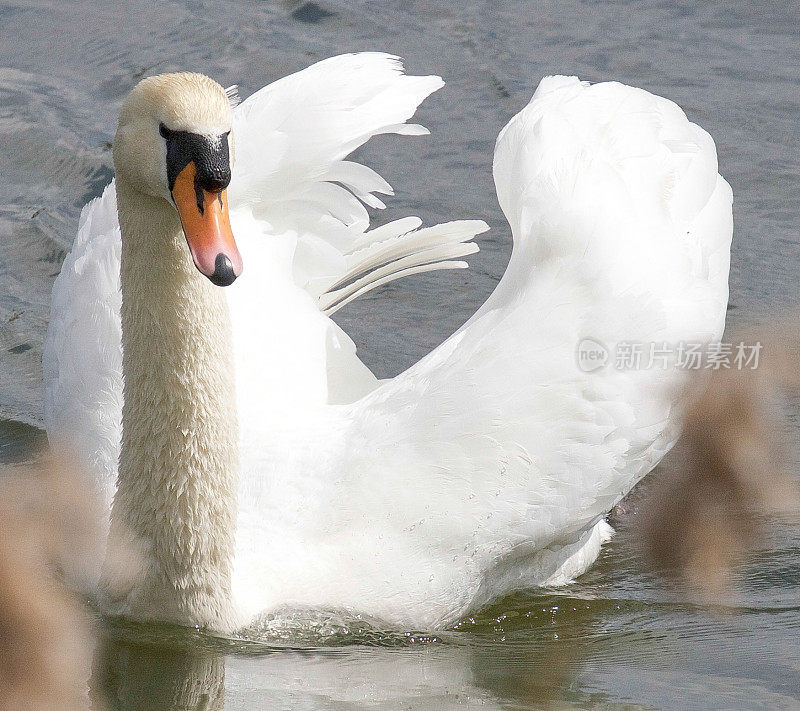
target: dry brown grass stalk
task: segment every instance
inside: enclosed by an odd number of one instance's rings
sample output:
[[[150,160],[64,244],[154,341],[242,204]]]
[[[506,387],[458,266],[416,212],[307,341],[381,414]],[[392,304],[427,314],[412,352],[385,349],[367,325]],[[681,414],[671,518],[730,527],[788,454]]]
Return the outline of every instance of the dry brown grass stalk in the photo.
[[[795,479],[788,473],[786,445],[777,434],[786,428],[779,407],[780,394],[796,394],[800,388],[800,330],[791,326],[777,328],[765,338],[743,336],[741,340],[747,343],[762,342],[761,364],[757,370],[724,369],[713,372],[706,390],[688,409],[679,450],[679,463],[654,484],[640,515],[647,546],[657,566],[677,572],[712,601],[723,599],[731,592],[730,578],[733,567],[762,542],[764,522],[778,515],[796,515],[800,507],[800,497]]]
[[[70,468],[46,462],[35,466],[9,468],[0,472],[0,711],[69,711],[88,708],[87,683],[91,669],[92,637],[88,615],[79,597],[64,584],[64,578],[80,577],[81,569],[97,542],[97,519],[91,505],[93,498],[88,488]]]

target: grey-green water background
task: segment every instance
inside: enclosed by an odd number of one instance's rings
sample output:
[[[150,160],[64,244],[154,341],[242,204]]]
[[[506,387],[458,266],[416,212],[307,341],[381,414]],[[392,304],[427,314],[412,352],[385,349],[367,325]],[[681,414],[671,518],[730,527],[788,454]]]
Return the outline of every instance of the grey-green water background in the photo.
[[[484,218],[492,228],[467,272],[422,275],[382,288],[336,316],[357,342],[362,356],[382,377],[402,370],[446,337],[485,299],[501,275],[509,255],[510,233],[495,200],[490,168],[494,139],[504,123],[526,103],[542,75],[567,72],[592,81],[618,79],[672,98],[716,138],[722,172],[735,189],[735,222],[729,323],[755,322],[800,303],[798,228],[800,224],[800,3],[694,2],[663,0],[526,2],[510,0],[446,2],[374,2],[359,0],[191,2],[0,0],[0,417],[0,461],[23,462],[42,444],[41,431],[24,425],[41,422],[40,360],[52,281],[75,233],[80,208],[112,178],[110,145],[121,100],[145,74],[182,69],[205,72],[225,85],[239,83],[243,96],[318,59],[346,51],[381,50],[404,56],[409,72],[441,74],[448,85],[424,103],[417,118],[433,132],[428,138],[381,137],[358,154],[389,180],[398,194],[377,221],[414,213],[429,223],[460,217]],[[750,565],[739,570],[740,594],[728,607],[709,609],[653,574],[635,552],[630,529],[637,505],[632,500],[615,519],[620,533],[588,575],[560,594],[525,593],[514,596],[439,635],[371,635],[355,629],[318,629],[319,636],[265,644],[210,639],[158,626],[105,625],[106,642],[91,683],[121,709],[357,709],[538,708],[550,698],[561,708],[800,709],[800,534],[788,523],[774,522],[771,537]]]

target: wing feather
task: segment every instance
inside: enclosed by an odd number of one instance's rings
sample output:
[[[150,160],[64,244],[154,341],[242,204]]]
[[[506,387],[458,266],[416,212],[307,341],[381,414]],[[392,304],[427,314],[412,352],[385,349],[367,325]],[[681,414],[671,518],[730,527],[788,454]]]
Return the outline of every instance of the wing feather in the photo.
[[[407,76],[398,57],[370,52],[333,57],[267,86],[243,102],[235,111],[234,126],[236,165],[230,191],[232,208],[247,209],[267,226],[267,234],[293,234],[296,241],[293,266],[296,282],[319,299],[320,307],[330,312],[381,284],[421,270],[465,267],[465,263],[453,259],[478,251],[476,246],[464,244],[487,228],[481,221],[461,222],[416,231],[405,221],[396,221],[372,231],[366,207],[382,209],[385,203],[376,194],[393,195],[392,186],[372,169],[345,158],[372,137],[381,134],[426,135],[425,127],[407,123],[423,100],[443,85],[441,78]],[[451,249],[432,251],[449,237]],[[359,285],[342,290],[342,285],[360,278]],[[370,244],[375,250],[368,254],[362,250]],[[391,253],[398,262],[389,267]],[[381,270],[370,276],[369,269]]]
[[[51,447],[69,460],[77,456],[92,478],[106,511],[110,510],[115,485],[121,435],[122,400],[122,356],[120,316],[121,296],[119,273],[121,242],[116,209],[116,194],[113,181],[101,195],[83,208],[75,241],[54,284],[51,300],[51,314],[43,354],[43,377],[45,389],[45,423]]]
[[[617,367],[614,355],[623,344],[704,343],[722,338],[727,298],[728,258],[732,229],[730,188],[718,174],[714,141],[669,101],[617,83],[589,85],[574,78],[554,77],[543,80],[532,101],[500,134],[494,160],[499,199],[514,232],[514,247],[510,265],[493,295],[462,329],[405,373],[383,383],[351,407],[340,469],[364,485],[355,495],[361,510],[382,510],[381,500],[389,496],[414,534],[407,534],[406,570],[423,564],[431,573],[425,612],[438,623],[452,619],[453,611],[431,601],[461,599],[465,610],[514,589],[535,584],[565,582],[592,562],[606,534],[597,527],[605,514],[671,448],[679,431],[681,404],[692,374],[675,368],[674,356],[665,367]],[[607,351],[607,366],[591,372],[578,366],[577,345],[589,337]],[[377,516],[367,524],[378,535],[390,536],[387,523]],[[452,550],[453,540],[464,541],[464,549]]]

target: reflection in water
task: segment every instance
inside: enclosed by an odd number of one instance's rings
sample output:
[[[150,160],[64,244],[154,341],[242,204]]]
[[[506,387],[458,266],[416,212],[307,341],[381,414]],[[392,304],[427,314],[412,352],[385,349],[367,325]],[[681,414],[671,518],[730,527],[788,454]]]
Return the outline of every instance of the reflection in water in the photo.
[[[220,709],[507,709],[602,709],[675,708],[675,698],[681,699],[680,708],[798,708],[800,656],[794,644],[781,645],[779,662],[771,641],[796,635],[797,609],[730,608],[715,617],[705,608],[678,601],[654,600],[655,591],[640,577],[643,588],[631,590],[632,599],[614,599],[619,580],[604,585],[605,570],[586,586],[573,586],[575,596],[518,594],[469,619],[434,642],[398,644],[399,635],[390,636],[389,646],[353,643],[295,649],[235,639],[223,640],[160,625],[110,625],[114,638],[101,648],[92,682],[95,699],[104,691],[109,708],[128,711]]]
[[[103,703],[121,711],[218,711],[224,708],[225,694],[225,660],[221,655],[194,650],[169,649],[141,644],[107,640],[99,649],[91,684],[95,708],[103,709]]]
[[[500,708],[489,693],[473,685],[469,668],[469,652],[463,648],[438,646],[402,650],[372,647],[324,648],[303,651],[281,650],[254,656],[224,656],[223,652],[158,648],[131,642],[112,641],[104,645],[92,680],[93,692],[99,698],[100,692],[111,708],[123,711],[209,711],[226,708],[377,708],[396,709]],[[230,691],[227,707],[225,689],[226,666]]]
[[[318,646],[287,648],[282,635],[263,641],[215,638],[172,626],[113,621],[107,626],[112,636],[99,649],[92,682],[93,695],[121,711],[188,710],[235,708],[374,709],[502,709],[510,702],[521,708],[544,708],[569,706],[591,707],[598,698],[610,709],[603,695],[569,692],[572,680],[590,646],[598,618],[609,606],[570,598],[518,596],[463,621],[456,629],[437,636],[385,632],[381,643],[374,629],[343,643],[341,629],[333,629],[329,638],[317,637]]]
[[[45,434],[42,430],[17,422],[0,419],[0,465],[17,464],[35,459],[46,441]]]

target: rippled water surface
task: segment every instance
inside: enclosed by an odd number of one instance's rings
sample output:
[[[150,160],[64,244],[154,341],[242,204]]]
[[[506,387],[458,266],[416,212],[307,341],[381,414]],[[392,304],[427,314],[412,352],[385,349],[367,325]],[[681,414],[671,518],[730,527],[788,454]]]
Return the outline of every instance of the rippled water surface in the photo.
[[[734,188],[736,225],[731,280],[731,323],[756,320],[799,303],[800,117],[800,4],[789,3],[637,1],[481,2],[369,2],[362,0],[187,2],[0,1],[0,418],[0,461],[22,462],[43,442],[40,430],[20,425],[41,423],[40,357],[52,280],[74,235],[81,206],[112,178],[110,143],[121,100],[145,74],[185,68],[205,72],[225,85],[239,83],[243,97],[272,80],[334,53],[375,48],[402,55],[411,73],[440,73],[449,84],[425,103],[417,117],[433,132],[427,139],[380,138],[359,154],[394,185],[397,195],[378,220],[414,213],[429,223],[457,217],[483,217],[492,227],[467,272],[421,275],[378,290],[336,316],[358,343],[361,355],[381,376],[397,373],[446,337],[481,303],[499,279],[510,252],[510,233],[495,200],[491,174],[492,143],[503,124],[526,103],[542,75],[568,72],[589,80],[620,79],[672,98],[716,138],[721,170]],[[741,594],[727,606],[708,608],[649,573],[632,546],[633,500],[618,518],[619,535],[580,583],[558,594],[519,594],[440,634],[397,635],[339,619],[299,620],[298,626],[317,633],[261,642],[211,639],[168,628],[105,622],[106,640],[91,684],[120,709],[359,709],[538,708],[548,702],[574,708],[800,708],[800,534],[790,522],[774,522],[772,536],[752,565],[740,571]]]

